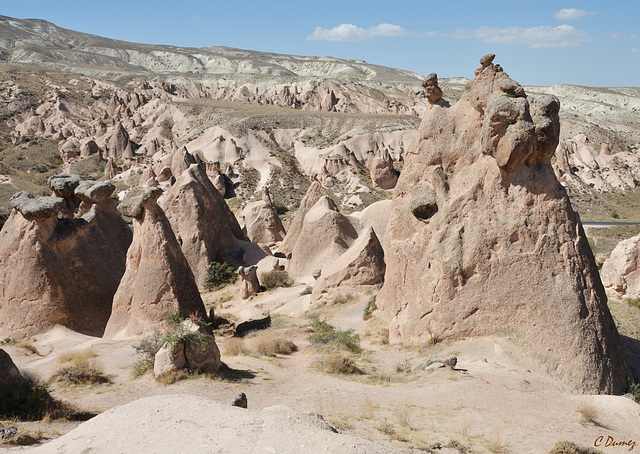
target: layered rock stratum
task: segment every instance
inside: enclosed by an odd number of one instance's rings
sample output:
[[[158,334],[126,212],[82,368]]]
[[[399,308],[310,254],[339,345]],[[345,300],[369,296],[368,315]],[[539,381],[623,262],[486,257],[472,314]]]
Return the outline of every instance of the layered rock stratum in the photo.
[[[395,190],[385,237],[386,277],[376,304],[390,320],[390,337],[392,342],[435,342],[445,339],[493,335],[507,336],[518,342],[537,365],[581,392],[624,393],[631,375],[593,257],[579,218],[571,206],[566,192],[555,176],[550,162],[559,139],[559,100],[553,96],[528,97],[522,87],[492,62],[493,55],[484,57],[463,97],[451,108],[438,96],[433,97],[414,141],[405,158],[405,165]]]

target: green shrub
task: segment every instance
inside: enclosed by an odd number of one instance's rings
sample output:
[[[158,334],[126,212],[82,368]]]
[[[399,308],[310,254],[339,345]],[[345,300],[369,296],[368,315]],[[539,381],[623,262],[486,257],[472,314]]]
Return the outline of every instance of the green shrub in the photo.
[[[367,320],[370,319],[374,310],[377,309],[376,302],[376,300],[377,296],[373,296],[372,298],[367,304],[364,310],[363,315],[363,320]]]
[[[37,382],[28,378],[27,380],[16,380],[6,385],[0,386],[0,419],[36,420],[40,420],[47,415],[53,418],[67,417],[71,415],[72,411],[68,405],[52,397],[46,385]]]
[[[351,358],[337,354],[325,355],[319,363],[320,368],[325,372],[346,375],[363,374],[362,370],[358,368],[354,361]]]
[[[294,282],[286,271],[280,270],[272,270],[261,274],[260,280],[263,286],[268,290],[279,287],[288,287],[293,286]]]
[[[289,210],[287,206],[279,200],[275,200],[274,203],[274,207],[278,215],[282,216],[283,215],[290,211]]]
[[[153,369],[155,360],[155,354],[159,351],[163,344],[163,335],[157,328],[151,335],[142,339],[138,344],[133,345],[133,346],[140,358],[134,365],[133,374],[134,376],[138,377]]]
[[[234,283],[237,279],[238,276],[234,267],[226,262],[220,262],[212,261],[210,264],[205,281],[205,288],[210,291],[219,289],[230,283]]]
[[[346,350],[355,353],[361,352],[360,339],[359,335],[355,333],[353,329],[342,331],[337,329],[333,326],[323,320],[315,320],[310,327],[313,332],[308,338],[309,342],[314,345],[327,347],[340,350]]]
[[[636,383],[634,383],[629,386],[628,394],[629,393],[635,397],[636,402],[640,403],[640,382]]]

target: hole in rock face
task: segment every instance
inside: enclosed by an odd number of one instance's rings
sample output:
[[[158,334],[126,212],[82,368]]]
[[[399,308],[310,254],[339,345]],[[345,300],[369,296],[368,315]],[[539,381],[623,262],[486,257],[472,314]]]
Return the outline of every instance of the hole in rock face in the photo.
[[[429,220],[438,210],[438,206],[433,198],[427,196],[415,198],[412,204],[411,209],[414,216],[418,219],[425,221]]]

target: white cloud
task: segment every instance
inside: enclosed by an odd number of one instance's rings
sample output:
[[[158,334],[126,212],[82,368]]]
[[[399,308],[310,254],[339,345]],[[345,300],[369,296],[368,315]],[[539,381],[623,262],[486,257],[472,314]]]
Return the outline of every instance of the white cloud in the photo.
[[[622,33],[614,33],[610,34],[611,39],[617,40],[630,39],[635,39],[637,34],[633,33],[628,33],[630,34]]]
[[[313,40],[320,40],[340,42],[353,41],[365,41],[372,40],[377,37],[392,37],[403,36],[408,34],[407,30],[397,25],[383,23],[376,26],[372,26],[365,29],[351,24],[342,24],[330,29],[325,29],[321,27],[317,27],[313,33],[306,39]]]
[[[630,51],[630,53],[636,54],[634,53],[640,53],[640,48],[633,48]]]
[[[580,10],[573,8],[567,8],[554,12],[554,18],[557,20],[576,20],[589,15],[596,15],[598,12],[590,11]]]
[[[555,27],[543,26],[526,28],[515,26],[503,28],[498,28],[482,27],[472,30],[460,29],[453,31],[453,36],[457,39],[466,39],[475,38],[487,43],[502,44],[524,44],[531,48],[550,48],[575,47],[584,42],[589,41],[590,37],[588,33],[574,28],[568,25],[560,25]]]

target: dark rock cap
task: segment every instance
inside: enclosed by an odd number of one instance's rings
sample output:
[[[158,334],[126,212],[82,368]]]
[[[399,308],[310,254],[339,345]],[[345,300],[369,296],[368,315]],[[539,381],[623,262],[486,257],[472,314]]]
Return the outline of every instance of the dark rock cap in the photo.
[[[26,191],[20,191],[12,196],[10,199],[10,206],[15,209],[21,212],[23,216],[29,219],[44,219],[56,216],[64,207],[64,199],[56,197],[40,197]]]

